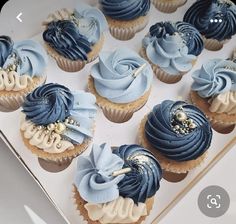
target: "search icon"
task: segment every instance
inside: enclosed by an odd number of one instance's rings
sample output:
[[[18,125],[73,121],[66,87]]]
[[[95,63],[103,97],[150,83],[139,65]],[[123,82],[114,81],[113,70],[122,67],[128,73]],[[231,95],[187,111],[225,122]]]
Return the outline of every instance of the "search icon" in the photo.
[[[212,205],[216,205],[217,207],[218,204],[216,199],[215,198],[211,198],[210,202]]]

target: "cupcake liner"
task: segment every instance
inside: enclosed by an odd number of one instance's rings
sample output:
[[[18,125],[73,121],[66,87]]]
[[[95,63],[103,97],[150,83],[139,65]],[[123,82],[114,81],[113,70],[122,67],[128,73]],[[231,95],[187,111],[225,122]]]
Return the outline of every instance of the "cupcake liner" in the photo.
[[[153,5],[160,11],[166,13],[172,13],[176,11],[178,7],[182,6],[183,5],[188,1],[186,0],[175,0],[169,1],[163,0],[165,1],[161,0],[152,0]]]
[[[78,191],[77,190],[75,185],[73,185],[73,195],[75,202],[76,208],[85,221],[89,224],[102,224],[98,221],[93,221],[89,218],[88,213],[84,206],[87,202],[81,198],[81,197]],[[154,201],[154,197],[147,199],[145,203],[146,203],[147,211],[147,216],[143,216],[136,222],[131,224],[140,224],[147,218],[150,213],[150,212],[152,209]]]
[[[195,160],[186,161],[180,162],[172,160],[168,158],[163,155],[149,143],[146,137],[145,132],[145,124],[147,120],[147,114],[142,120],[139,129],[139,131],[138,135],[140,144],[145,148],[146,148],[151,151],[160,163],[161,166],[163,170],[170,172],[179,174],[184,173],[186,173],[195,168],[199,166],[203,163],[207,156],[207,150],[205,153]]]
[[[10,112],[16,110],[21,107],[25,99],[25,97],[37,87],[42,84],[45,83],[46,79],[46,76],[41,76],[43,77],[35,77],[34,76],[33,81],[30,85],[30,86],[25,89],[18,91],[0,91],[0,111],[5,112]]]
[[[99,107],[103,110],[103,112],[107,119],[113,122],[118,123],[122,123],[127,121],[132,117],[133,113],[137,111],[143,107],[146,103],[150,94],[151,89],[145,93],[142,97],[135,101],[130,103],[120,104],[113,103],[98,94],[94,86],[94,82],[92,77],[90,76],[89,75],[88,84],[88,90],[93,94],[96,96],[97,103]]]
[[[236,114],[217,113],[209,111],[210,105],[208,99],[204,99],[199,96],[196,91],[191,91],[190,94],[190,98],[193,104],[202,110],[202,111],[209,120],[211,123],[213,129],[220,133],[225,134],[230,132],[233,130],[236,123]]]
[[[112,36],[119,40],[129,40],[133,38],[137,32],[141,31],[142,30],[146,27],[147,24],[149,19],[148,16],[143,16],[141,21],[133,24],[131,23],[133,22],[126,21],[126,26],[122,26],[122,23],[125,23],[121,21],[119,25],[119,21],[113,22],[115,20],[109,19],[111,18],[108,19],[109,27],[110,32]],[[130,22],[130,27],[129,25]]]
[[[177,75],[171,75],[167,73],[160,68],[156,65],[151,62],[148,58],[146,54],[145,48],[143,46],[142,49],[140,51],[140,56],[147,60],[152,67],[152,69],[157,78],[161,81],[168,84],[172,84],[176,83],[181,80],[184,74],[187,74],[185,73],[181,73]]]
[[[95,60],[98,56],[99,53],[103,46],[104,40],[104,38],[105,40],[104,35],[93,47],[91,52],[89,52],[87,61],[83,61],[79,60],[74,61],[67,58],[66,58],[58,53],[51,47],[46,43],[45,46],[48,53],[48,54],[56,60],[58,66],[63,70],[67,72],[77,72],[83,69],[86,64],[91,62]]]
[[[49,161],[58,163],[59,164],[67,163],[71,161],[76,157],[85,151],[89,145],[92,141],[92,139],[87,138],[82,144],[78,145],[74,145],[74,149],[70,150],[67,150],[61,153],[52,153],[46,152],[39,148],[30,144],[28,139],[25,138],[24,135],[23,131],[20,131],[21,133],[22,138],[25,145],[32,153],[36,155],[40,158],[49,162]]]
[[[217,41],[219,40],[213,39],[207,39],[207,38],[203,36],[203,39],[205,47],[207,50],[216,51],[217,51],[223,48],[223,45],[229,41],[230,40]]]

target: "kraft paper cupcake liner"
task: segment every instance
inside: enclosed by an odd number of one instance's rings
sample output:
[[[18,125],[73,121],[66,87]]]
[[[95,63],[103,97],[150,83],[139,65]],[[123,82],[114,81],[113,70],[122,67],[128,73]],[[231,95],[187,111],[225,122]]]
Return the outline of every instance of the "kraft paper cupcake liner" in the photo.
[[[231,115],[224,113],[218,113],[212,112],[209,110],[210,106],[208,99],[204,99],[199,96],[196,91],[191,91],[190,94],[190,98],[193,104],[202,110],[211,123],[213,129],[220,133],[227,134],[225,133],[229,133],[233,130],[236,123],[236,114],[229,114]]]
[[[37,87],[42,84],[44,84],[46,80],[46,76],[41,76],[43,77],[35,77],[33,78],[33,82],[25,89],[18,91],[0,91],[0,111],[6,112],[10,112],[16,110],[20,108],[24,101],[26,96],[31,92]]]
[[[83,218],[85,222],[87,222],[89,224],[102,224],[98,221],[93,221],[89,218],[88,213],[84,206],[87,202],[81,198],[81,197],[75,185],[73,185],[73,197],[75,201],[75,205],[77,210]],[[151,211],[153,206],[154,201],[154,197],[147,199],[145,203],[147,208],[147,216],[143,216],[136,222],[131,224],[139,224],[143,223],[143,221],[147,218]]]
[[[137,22],[123,21],[116,21],[112,19],[108,18],[109,29],[112,36],[119,40],[129,40],[133,38],[137,32],[141,31],[142,30],[146,27],[147,24],[149,19],[148,16],[141,17],[143,18],[137,20]]]
[[[203,36],[203,39],[205,47],[207,50],[216,51],[217,51],[223,48],[223,45],[229,41],[230,40],[217,41],[219,40],[213,39],[207,39],[207,38]]]
[[[160,11],[166,13],[172,13],[176,11],[180,6],[184,5],[187,1],[188,0],[173,0],[169,1],[163,0],[152,0],[153,5]]]
[[[172,84],[176,83],[181,80],[184,74],[187,74],[185,73],[181,73],[177,75],[171,75],[167,73],[160,68],[156,65],[151,62],[148,58],[146,54],[145,48],[142,47],[142,50],[141,48],[140,53],[141,57],[142,57],[148,61],[152,67],[152,69],[157,78],[161,81],[168,84]]]
[[[88,138],[81,144],[79,145],[74,145],[74,149],[63,151],[65,152],[59,153],[52,153],[46,152],[39,148],[30,144],[28,138],[27,140],[24,136],[24,132],[22,131],[20,131],[24,143],[27,148],[28,149],[34,154],[38,157],[46,161],[51,162],[49,161],[54,162],[60,164],[71,162],[74,158],[83,153],[88,147],[92,141],[92,139]]]
[[[48,53],[48,54],[56,60],[58,66],[63,70],[67,72],[77,72],[83,69],[86,64],[91,62],[95,60],[98,56],[98,55],[101,50],[103,46],[104,40],[105,39],[104,36],[92,47],[92,51],[88,53],[88,60],[86,61],[78,60],[74,61],[67,58],[66,58],[58,53],[51,47],[46,43],[45,46]]]
[[[150,94],[151,89],[148,91],[141,97],[137,100],[131,103],[119,104],[113,103],[98,94],[95,88],[93,79],[90,75],[88,81],[88,90],[93,94],[96,96],[96,102],[98,105],[103,111],[103,112],[107,119],[113,122],[118,123],[122,123],[127,121],[131,118],[134,113],[143,107],[146,103]]]
[[[186,161],[180,162],[172,160],[168,158],[163,155],[149,143],[146,137],[145,132],[145,124],[147,120],[147,114],[142,120],[139,129],[138,137],[139,139],[139,143],[145,148],[146,148],[151,151],[160,163],[161,166],[164,171],[175,173],[177,174],[186,173],[201,165],[203,163],[207,156],[207,152],[206,152],[198,158],[195,160]]]

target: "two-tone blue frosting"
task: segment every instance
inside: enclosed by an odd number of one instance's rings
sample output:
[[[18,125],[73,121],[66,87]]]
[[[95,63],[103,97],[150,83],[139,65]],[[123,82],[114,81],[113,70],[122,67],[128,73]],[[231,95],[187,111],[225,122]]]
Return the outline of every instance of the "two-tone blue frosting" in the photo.
[[[97,92],[100,96],[104,97],[110,101],[116,103],[127,103],[132,102],[136,100],[142,96],[150,89],[153,77],[153,73],[151,67],[146,60],[140,57],[137,53],[127,49],[122,48],[112,52],[101,52],[99,55],[99,62],[92,67],[91,74],[94,80],[94,84]],[[135,74],[142,65],[143,67],[137,75]]]
[[[75,185],[82,198],[89,203],[106,203],[114,200],[121,196],[125,198],[131,198],[137,205],[140,201],[145,203],[146,199],[152,197],[160,187],[159,183],[162,176],[162,171],[158,162],[155,158],[149,151],[138,145],[123,145],[114,149],[114,151],[105,144],[100,145],[102,146],[94,145],[91,152],[88,156],[79,156],[77,162],[77,167],[75,181]],[[129,171],[122,172],[127,169]]]
[[[219,94],[230,91],[236,91],[236,63],[230,60],[220,59],[211,59],[203,64],[201,68],[193,72],[192,77],[194,81],[191,87],[192,90],[197,92],[199,96],[203,97],[204,98],[213,97]]]
[[[158,66],[164,71],[171,75],[176,75],[184,72],[188,72],[192,67],[192,62],[196,59],[195,55],[189,53],[189,49],[186,42],[179,33],[173,25],[169,22],[164,23],[158,23],[151,27],[149,34],[143,40],[143,46],[146,52],[147,57],[153,64]]]
[[[147,15],[150,9],[151,4],[150,0],[128,0],[130,1],[124,0],[100,0],[100,4],[103,12],[105,15],[117,20],[132,20],[138,18],[138,17]]]
[[[65,125],[65,129],[61,135],[64,139],[68,140],[74,144],[79,144],[83,143],[85,138],[90,138],[93,134],[94,122],[94,118],[96,114],[97,109],[96,104],[96,100],[95,96],[90,93],[87,93],[83,91],[71,91],[66,87],[62,85],[50,83],[38,87],[33,91],[27,95],[22,107],[23,107],[23,112],[26,116],[26,120],[30,120],[34,125],[46,127],[51,124],[59,123],[63,123]]]
[[[219,41],[230,39],[236,32],[236,5],[229,0],[198,0],[188,9],[184,16],[183,20],[191,24],[197,28],[202,35],[209,39],[215,39]]]
[[[153,109],[148,115],[147,120],[145,126],[145,134],[148,141],[153,147],[163,155],[168,158],[175,161],[185,161],[194,160],[203,155],[210,146],[212,138],[212,130],[209,122],[203,113],[196,107],[190,104],[181,101],[177,101],[165,100],[160,104],[156,105]]]

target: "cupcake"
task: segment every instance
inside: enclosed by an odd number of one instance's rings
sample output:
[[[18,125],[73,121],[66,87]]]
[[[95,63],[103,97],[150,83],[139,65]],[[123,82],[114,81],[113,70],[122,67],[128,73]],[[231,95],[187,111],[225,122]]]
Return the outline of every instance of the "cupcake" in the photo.
[[[141,224],[152,208],[154,197],[160,186],[160,182],[162,174],[161,168],[158,162],[150,152],[138,145],[124,145],[117,147],[112,151],[110,147],[106,144],[100,145],[102,146],[94,145],[89,156],[82,156],[78,157],[76,174],[74,186],[74,195],[77,208],[87,223],[94,224],[110,224],[114,223],[117,224],[124,223]]]
[[[121,123],[129,120],[135,112],[143,107],[148,99],[151,89],[153,74],[151,67],[146,60],[142,58],[135,52],[129,49],[125,49],[121,48],[113,52],[102,52],[99,56],[99,62],[92,66],[91,73],[88,82],[88,90],[95,95],[97,99],[97,103],[102,110],[104,114],[109,120],[117,123]]]
[[[150,27],[149,33],[144,37],[140,54],[142,57],[149,61],[155,74],[160,81],[167,83],[175,83],[181,80],[183,75],[191,70],[196,60],[198,55],[202,52],[203,48],[203,41],[199,32],[191,25],[187,23],[181,22],[160,22]]]
[[[157,9],[162,12],[167,13],[171,13],[176,11],[176,10],[187,2],[187,0],[152,0],[152,2]]]
[[[134,37],[136,33],[144,29],[148,22],[149,18],[148,14],[150,9],[150,0],[122,0],[118,1],[110,0],[100,0],[101,11],[102,10],[106,17],[108,22],[111,35],[117,39],[122,40],[128,40]]]
[[[92,94],[81,91],[71,91],[63,85],[49,83],[51,84],[46,84],[37,88],[26,97],[23,106],[23,115],[20,126],[20,129],[23,140],[27,148],[33,153],[44,160],[59,163],[70,161],[75,157],[82,153],[88,146],[90,144],[94,129],[94,119],[96,112],[95,98]]]
[[[177,101],[165,100],[160,104],[156,105],[150,113],[146,116],[144,118],[141,123],[139,133],[139,139],[142,146],[150,150],[155,155],[164,171],[163,177],[169,181],[179,181],[186,176],[188,172],[202,163],[206,157],[207,150],[210,146],[212,138],[212,130],[209,122],[201,110],[192,105],[182,101]]]
[[[206,49],[211,50],[220,50],[223,46],[224,43],[231,39],[231,38],[236,32],[236,5],[229,0],[198,0],[191,6],[185,14],[183,20],[190,23],[197,28],[202,35],[204,40]]]
[[[191,99],[193,103],[203,111],[211,122],[214,129],[221,133],[228,133],[233,130],[236,123],[236,62],[230,60],[220,59],[211,59],[202,65],[200,69],[195,71],[192,75],[194,81],[191,88]]]
[[[59,67],[63,70],[69,72],[75,72],[80,70],[88,63],[96,59],[99,53],[103,46],[104,40],[104,32],[108,27],[107,22],[105,17],[100,10],[81,3],[75,8],[74,12],[64,9],[58,11],[48,16],[47,20],[43,22],[44,27],[45,25],[45,30],[43,34],[43,38],[46,44],[46,48],[48,52],[56,61]]]
[[[22,104],[26,95],[32,91],[38,86],[44,83],[46,79],[45,68],[47,64],[47,55],[42,46],[36,42],[31,40],[27,40],[16,42],[14,43],[10,37],[6,36],[0,36],[0,111],[7,112],[17,110]]]

